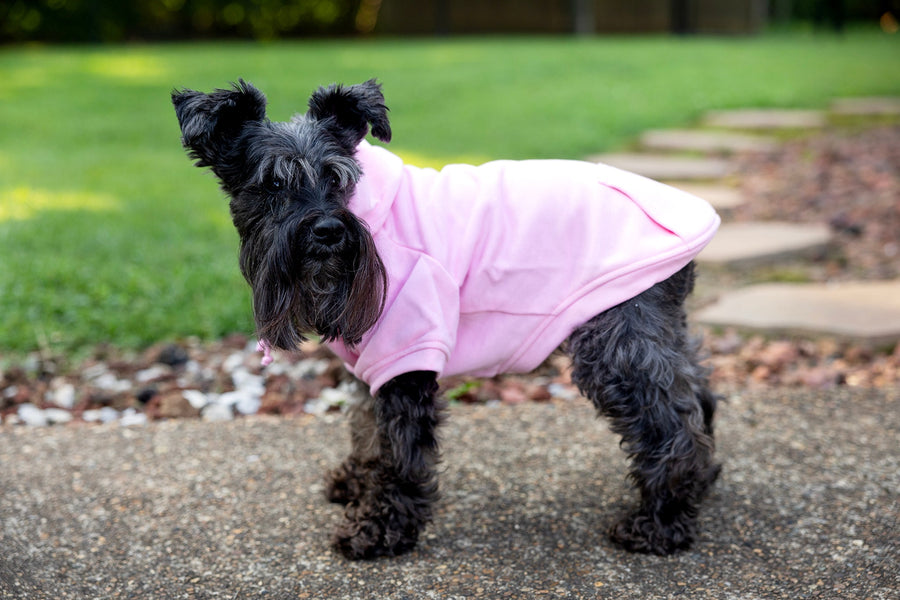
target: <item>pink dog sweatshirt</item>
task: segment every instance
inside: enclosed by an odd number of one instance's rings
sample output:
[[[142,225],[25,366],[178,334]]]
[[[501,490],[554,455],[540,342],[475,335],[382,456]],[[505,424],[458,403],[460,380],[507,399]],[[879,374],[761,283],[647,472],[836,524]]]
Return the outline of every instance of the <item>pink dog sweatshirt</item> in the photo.
[[[535,368],[580,325],[601,312],[631,298],[680,270],[712,239],[720,221],[712,207],[699,198],[648,179],[601,164],[562,160],[496,161],[479,166],[449,165],[440,171],[412,167],[390,152],[363,141],[356,152],[364,174],[348,207],[368,225],[388,274],[387,302],[381,318],[357,346],[351,348],[338,341],[329,344],[355,375],[370,385],[372,394],[394,376],[414,370],[434,371],[443,376],[462,374],[489,376],[504,372],[526,372]]]

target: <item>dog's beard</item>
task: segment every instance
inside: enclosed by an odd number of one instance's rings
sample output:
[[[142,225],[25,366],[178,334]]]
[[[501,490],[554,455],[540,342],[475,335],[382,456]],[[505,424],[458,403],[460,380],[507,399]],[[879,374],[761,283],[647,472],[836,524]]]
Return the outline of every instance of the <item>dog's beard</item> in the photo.
[[[243,241],[241,255],[241,267],[253,290],[253,307],[258,337],[273,347],[294,351],[311,334],[319,335],[325,342],[341,339],[347,346],[354,346],[360,342],[364,334],[375,325],[383,310],[387,288],[387,275],[367,226],[348,211],[341,211],[336,215],[346,227],[345,239],[335,248],[318,247],[310,239],[308,232],[317,215],[308,215],[295,227],[284,227],[270,235],[261,235],[254,242]]]

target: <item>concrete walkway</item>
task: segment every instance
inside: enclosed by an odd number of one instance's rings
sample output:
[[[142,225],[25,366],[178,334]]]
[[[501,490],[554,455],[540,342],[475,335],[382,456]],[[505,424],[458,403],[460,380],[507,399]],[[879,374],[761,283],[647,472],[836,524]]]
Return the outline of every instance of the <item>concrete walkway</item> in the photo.
[[[732,173],[732,165],[725,159],[644,153],[610,153],[592,156],[587,159],[591,162],[597,162],[640,174],[652,179],[663,180],[704,180],[724,178]]]
[[[834,115],[847,116],[867,117],[874,116],[895,116],[900,115],[900,97],[864,97],[860,98],[843,98],[835,99],[831,105],[830,110]]]
[[[643,600],[659,598],[738,600],[820,598],[896,600],[900,583],[900,419],[898,391],[839,389],[828,391],[748,392],[728,398],[717,424],[718,455],[724,471],[700,513],[700,538],[692,550],[669,558],[628,554],[611,546],[603,531],[638,500],[625,479],[625,460],[616,440],[586,401],[510,406],[462,406],[454,408],[443,434],[442,500],[419,548],[407,557],[351,564],[330,549],[328,539],[342,509],[323,500],[321,476],[349,447],[344,422],[332,416],[296,419],[248,418],[224,424],[181,420],[134,428],[103,426],[5,429],[0,436],[0,545],[0,598],[71,599],[163,598],[168,599],[452,599],[535,598]]]
[[[703,124],[708,127],[751,130],[782,130],[823,128],[827,123],[827,115],[824,111],[810,110],[749,109],[745,110],[710,111],[703,120]]]
[[[640,139],[641,146],[646,149],[658,151],[691,151],[707,153],[764,152],[774,150],[777,146],[776,140],[770,137],[723,131],[691,130],[652,130],[643,134]]]
[[[751,286],[724,294],[718,302],[697,312],[693,317],[696,322],[712,325],[729,326],[792,334],[819,335],[823,334],[876,344],[893,344],[900,338],[900,281],[878,281],[835,284],[763,284]]]
[[[701,253],[697,258],[698,262],[733,267],[775,262],[781,259],[799,257],[814,257],[824,252],[832,238],[830,229],[826,225],[778,222],[758,222],[730,223],[726,221],[721,227],[715,238]]]
[[[663,181],[666,183],[675,187],[704,199],[712,205],[720,214],[726,216],[744,203],[744,197],[738,187],[725,183],[710,183],[678,181]]]

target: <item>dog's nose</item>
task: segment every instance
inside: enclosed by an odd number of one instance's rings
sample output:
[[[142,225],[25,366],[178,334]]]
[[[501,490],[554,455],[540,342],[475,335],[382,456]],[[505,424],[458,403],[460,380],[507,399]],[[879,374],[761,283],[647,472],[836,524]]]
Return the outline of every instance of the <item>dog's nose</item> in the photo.
[[[323,217],[316,222],[312,229],[312,233],[316,241],[324,245],[335,245],[343,240],[345,229],[344,224],[338,219],[334,217]]]

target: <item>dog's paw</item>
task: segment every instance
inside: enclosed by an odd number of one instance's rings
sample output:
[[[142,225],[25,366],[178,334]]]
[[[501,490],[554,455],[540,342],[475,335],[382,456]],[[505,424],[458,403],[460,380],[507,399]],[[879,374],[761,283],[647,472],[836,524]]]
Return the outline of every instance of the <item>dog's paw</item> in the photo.
[[[356,519],[348,518],[338,529],[334,537],[334,543],[337,549],[347,558],[352,560],[371,559],[383,556],[394,556],[408,552],[415,547],[418,536],[417,531],[400,531],[391,529],[386,521],[382,519]]]
[[[694,541],[694,529],[692,521],[686,518],[678,519],[668,524],[661,523],[653,517],[642,512],[637,512],[623,519],[610,529],[610,537],[613,542],[627,551],[660,555],[669,555],[679,551],[688,549]]]

